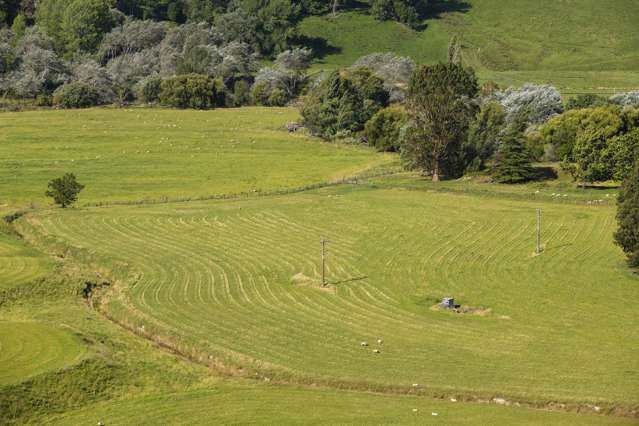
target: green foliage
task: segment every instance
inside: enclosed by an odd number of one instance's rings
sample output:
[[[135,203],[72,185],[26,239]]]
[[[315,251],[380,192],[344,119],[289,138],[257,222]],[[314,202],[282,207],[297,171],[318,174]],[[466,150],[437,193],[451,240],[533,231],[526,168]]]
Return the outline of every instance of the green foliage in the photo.
[[[579,94],[573,97],[569,98],[567,102],[565,107],[566,111],[580,109],[590,108],[597,107],[607,106],[611,102],[605,97],[600,95],[587,93],[589,94]]]
[[[526,147],[526,139],[524,135],[524,130],[526,126],[525,117],[516,119],[513,123],[509,125],[500,141],[499,149],[497,154],[496,161],[492,174],[495,181],[499,183],[517,184],[526,182],[534,178],[535,173],[531,163],[531,157]]]
[[[279,88],[274,88],[271,92],[268,98],[268,106],[285,106],[288,101],[288,96],[283,90]]]
[[[388,104],[389,94],[384,88],[383,80],[373,75],[367,68],[359,68],[352,70],[336,71],[332,73],[314,89],[309,94],[304,100],[301,110],[301,114],[305,124],[312,132],[326,139],[363,130],[365,124],[375,113]]]
[[[96,51],[105,34],[109,32],[114,25],[113,18],[110,9],[112,0],[73,0],[66,7],[62,16],[61,28],[65,42],[65,46],[68,53],[82,52],[92,53]]]
[[[160,97],[162,88],[162,79],[159,77],[151,77],[143,82],[140,91],[140,98],[143,102],[148,103],[156,103],[160,101]]]
[[[45,28],[49,36],[53,39],[56,50],[66,52],[69,57],[76,53],[85,52],[91,53],[96,51],[104,35],[110,31],[114,24],[111,8],[112,0],[74,0],[70,1],[64,0],[41,0],[38,4],[36,18],[37,23]]]
[[[420,22],[420,14],[424,12],[426,2],[421,0],[371,0],[371,14],[379,20],[393,20],[401,22],[411,27],[417,27]]]
[[[408,166],[431,174],[434,181],[438,181],[441,173],[450,176],[461,174],[463,167],[460,160],[462,142],[466,139],[468,128],[477,110],[475,100],[479,89],[476,76],[473,70],[456,63],[449,63],[430,66],[422,66],[414,75],[410,83],[407,101],[407,109],[414,131],[407,140],[408,148],[405,152]]]
[[[53,198],[54,202],[64,208],[68,207],[76,201],[79,194],[84,188],[84,185],[77,182],[75,175],[71,173],[68,173],[60,178],[56,178],[50,181],[48,185],[49,190],[45,192],[45,196]]]
[[[45,29],[47,34],[53,41],[57,51],[63,51],[65,47],[65,43],[62,25],[63,20],[66,9],[70,3],[66,0],[39,0],[37,5],[36,16],[36,23],[41,27]]]
[[[266,82],[259,82],[254,84],[251,90],[251,99],[253,104],[259,106],[269,106],[268,100],[271,90],[270,85]]]
[[[69,83],[62,86],[55,91],[53,95],[53,104],[61,108],[86,108],[98,105],[100,102],[100,95],[98,91],[88,84],[79,81],[77,82]]]
[[[637,145],[637,129],[639,125],[639,109],[629,109],[621,110],[618,106],[609,106],[577,110],[570,110],[563,114],[552,119],[540,129],[542,141],[552,148],[554,154],[552,159],[562,159],[564,169],[570,172],[574,178],[587,182],[602,181],[613,179],[622,181],[632,168],[634,151]]]
[[[506,118],[505,112],[499,103],[493,102],[487,102],[482,105],[474,120],[469,126],[468,137],[462,147],[464,162],[466,167],[465,172],[477,172],[485,169],[487,161],[492,158],[497,149],[499,137],[504,127]]]
[[[238,2],[243,10],[250,16],[255,17],[254,24],[254,28],[244,28],[244,31],[251,31],[255,37],[260,51],[265,54],[271,54],[285,51],[295,39],[297,36],[297,32],[295,24],[300,18],[300,6],[291,0],[239,0]]]
[[[618,229],[615,235],[615,241],[624,251],[628,256],[628,260],[633,267],[639,268],[639,155],[635,157],[635,162],[633,170],[627,177],[618,198],[618,211],[617,215]]]
[[[15,18],[11,27],[11,29],[15,35],[19,38],[23,36],[26,30],[27,26],[27,21],[25,15],[21,13]]]
[[[161,90],[159,98],[162,105],[178,108],[207,109],[213,108],[217,105],[218,97],[215,80],[207,76],[195,74],[183,75],[164,80],[161,84]]]
[[[368,143],[379,151],[383,151],[390,152],[399,151],[402,129],[407,123],[408,118],[406,112],[403,107],[397,105],[393,105],[377,112],[365,125],[365,135],[368,139]]]
[[[251,89],[250,85],[248,81],[244,79],[236,80],[233,86],[233,101],[232,106],[238,107],[248,105],[251,101]]]

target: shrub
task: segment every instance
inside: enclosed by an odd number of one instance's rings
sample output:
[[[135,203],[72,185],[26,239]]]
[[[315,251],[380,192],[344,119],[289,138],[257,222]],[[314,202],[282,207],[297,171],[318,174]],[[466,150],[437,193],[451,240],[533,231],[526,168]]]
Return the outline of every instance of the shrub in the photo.
[[[271,106],[285,106],[288,101],[288,96],[282,89],[276,88],[272,90],[272,91],[268,98],[268,105]]]
[[[139,96],[142,101],[146,103],[155,103],[159,102],[162,88],[162,79],[158,77],[151,77],[142,82]]]
[[[604,97],[599,95],[593,94],[579,94],[569,99],[566,103],[566,110],[582,109],[603,106],[607,105],[610,102]]]
[[[377,112],[365,125],[365,134],[368,139],[369,144],[374,147],[379,151],[395,152],[399,151],[402,127],[406,125],[407,121],[407,116],[403,107],[399,106],[391,106]]]
[[[54,106],[55,105],[62,108],[86,108],[99,105],[100,101],[100,95],[96,89],[82,82],[74,82],[63,85],[54,92],[53,99]]]
[[[617,94],[611,97],[610,100],[611,102],[622,106],[639,107],[639,91],[632,91],[630,92]]]
[[[235,81],[233,88],[233,106],[238,107],[246,105],[250,103],[251,99],[251,94],[250,85],[248,81],[243,79]]]
[[[187,75],[183,75],[164,80],[161,84],[160,101],[163,105],[178,108],[207,109],[216,107],[216,83],[212,78],[202,75],[191,74]]]
[[[270,85],[266,82],[256,82],[253,86],[251,90],[251,101],[254,105],[261,106],[268,106],[269,98],[271,90]]]

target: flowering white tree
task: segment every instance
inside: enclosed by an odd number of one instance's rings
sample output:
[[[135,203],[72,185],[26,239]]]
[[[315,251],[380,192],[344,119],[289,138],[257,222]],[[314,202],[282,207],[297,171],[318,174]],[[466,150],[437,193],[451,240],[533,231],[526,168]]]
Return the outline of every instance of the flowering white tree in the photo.
[[[416,68],[416,64],[411,58],[399,56],[390,52],[385,53],[373,53],[360,58],[354,63],[353,68],[364,67],[370,69],[373,73],[384,81],[384,86],[389,93],[391,102],[401,101],[405,99],[408,84]]]
[[[501,104],[507,115],[507,120],[511,121],[521,113],[526,115],[528,123],[533,124],[543,123],[554,116],[563,112],[563,105],[560,93],[556,88],[548,85],[542,85],[526,84],[520,88],[516,89],[512,87],[494,94],[493,98]]]
[[[631,91],[629,92],[617,94],[611,97],[610,101],[616,104],[623,106],[635,107],[639,107],[639,91]]]

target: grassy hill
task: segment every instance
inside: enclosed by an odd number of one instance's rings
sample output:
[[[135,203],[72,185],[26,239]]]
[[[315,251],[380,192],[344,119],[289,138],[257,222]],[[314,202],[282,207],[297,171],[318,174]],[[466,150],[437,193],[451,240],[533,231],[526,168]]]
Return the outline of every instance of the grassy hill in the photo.
[[[414,31],[394,22],[378,22],[360,10],[347,11],[336,17],[311,17],[301,24],[302,33],[308,36],[326,40],[329,47],[323,50],[325,54],[316,66],[320,69],[351,65],[359,56],[376,51],[390,51],[413,57],[418,63],[431,63],[445,59],[448,41],[453,34],[462,40],[465,61],[476,68],[483,79],[491,79],[503,84],[519,84],[529,81],[555,84],[568,94],[582,92],[610,93],[639,87],[639,34],[636,30],[636,24],[639,20],[639,4],[632,0],[567,0],[563,1],[545,0],[469,0],[465,2],[438,1],[435,13],[425,21],[425,30]]]
[[[27,215],[0,229],[0,265],[20,273],[0,273],[7,283],[0,291],[0,412],[9,413],[0,424],[48,423],[69,424],[138,424],[143,418],[171,424],[194,424],[206,422],[279,423],[614,424],[632,424],[639,410],[638,365],[631,343],[638,339],[639,314],[630,301],[638,299],[637,276],[626,268],[621,251],[613,245],[615,188],[580,190],[564,180],[513,186],[482,184],[469,179],[433,184],[411,173],[377,176],[397,165],[397,157],[351,146],[328,144],[283,130],[286,122],[298,119],[294,109],[251,108],[202,112],[155,109],[63,111],[0,114],[3,212],[29,207]],[[51,208],[42,196],[47,180],[71,170],[87,185],[76,208]],[[319,288],[319,238],[328,238],[328,289]],[[543,255],[534,257],[536,208],[543,208]],[[454,295],[466,313],[439,311],[434,305],[446,295]],[[82,299],[83,290],[89,283],[104,285],[92,302]],[[343,177],[368,171],[368,177],[349,184],[325,185]],[[242,195],[206,201],[208,195]],[[538,411],[533,407],[583,414]]]

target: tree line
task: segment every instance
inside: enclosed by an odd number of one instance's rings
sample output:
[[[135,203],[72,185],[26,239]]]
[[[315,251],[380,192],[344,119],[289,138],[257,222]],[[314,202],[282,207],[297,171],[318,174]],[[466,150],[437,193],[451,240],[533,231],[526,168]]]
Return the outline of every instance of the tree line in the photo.
[[[341,0],[35,0],[0,0],[0,93],[4,98],[32,99],[40,106],[81,107],[110,103],[145,102],[158,100],[171,107],[184,104],[204,106],[283,105],[300,94],[305,78],[304,73],[314,54],[303,46],[308,42],[299,34],[297,25],[305,16],[333,14],[349,6],[349,1]],[[158,80],[193,74],[205,76],[210,80],[206,84],[216,89],[215,102],[176,102],[168,94],[165,101],[157,95]],[[412,25],[426,13],[427,2],[410,0],[376,1],[370,3],[369,11],[380,19],[393,19]],[[260,67],[265,58],[275,63],[270,67]],[[200,80],[193,77],[178,79],[187,83]]]

